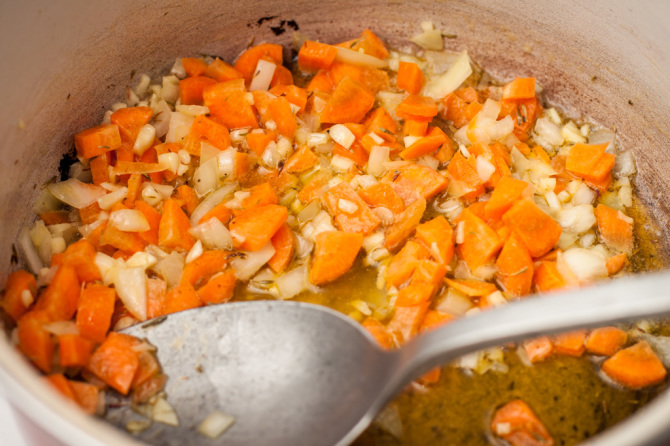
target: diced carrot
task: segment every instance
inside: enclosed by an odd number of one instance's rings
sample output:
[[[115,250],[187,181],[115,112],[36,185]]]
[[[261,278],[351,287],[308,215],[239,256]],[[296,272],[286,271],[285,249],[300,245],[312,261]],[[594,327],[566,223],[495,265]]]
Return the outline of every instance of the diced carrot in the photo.
[[[59,321],[70,320],[76,311],[80,292],[80,284],[74,267],[66,264],[59,267],[47,288],[41,295],[36,304],[36,309],[45,311],[53,321]]]
[[[265,149],[270,142],[275,141],[277,135],[273,132],[268,132],[266,133],[248,133],[246,136],[246,140],[250,150],[254,152],[257,156],[262,156]]]
[[[428,259],[422,259],[418,264],[414,270],[410,281],[410,285],[421,284],[428,284],[432,287],[431,297],[441,286],[447,270],[445,265]]]
[[[203,303],[190,283],[183,281],[165,294],[163,309],[162,314],[167,315],[178,312],[200,307]]]
[[[411,119],[406,119],[404,123],[403,132],[405,136],[410,136],[421,137],[425,136],[428,130],[428,121],[423,121]]]
[[[30,273],[24,270],[19,270],[10,274],[5,285],[4,293],[0,301],[0,305],[4,311],[12,317],[16,321],[26,312],[30,304],[37,296],[37,286],[35,277]],[[27,304],[23,296],[27,293],[31,297]]]
[[[334,219],[338,227],[345,232],[359,233],[364,235],[368,235],[380,225],[381,221],[377,216],[359,196],[347,182],[342,182],[327,190],[322,196],[322,201]]]
[[[115,332],[110,332],[107,338],[97,350],[93,354],[88,365],[88,369],[92,372],[100,379],[119,392],[124,395],[128,393],[135,374],[139,366],[139,353],[133,347],[139,344],[138,340],[131,336]]]
[[[502,110],[499,118],[509,115],[512,117],[514,124],[514,135],[522,142],[528,140],[530,131],[534,126],[537,119],[542,114],[542,108],[536,96],[531,98],[511,100],[503,99],[501,102]]]
[[[393,348],[393,339],[384,326],[381,322],[374,318],[368,316],[362,323],[363,326],[378,343],[380,347],[387,350]]]
[[[138,173],[132,173],[129,178],[127,184],[127,190],[126,197],[122,203],[127,207],[133,207],[135,201],[140,192],[140,188],[144,178],[142,174]]]
[[[417,305],[402,307],[396,307],[393,315],[387,326],[387,330],[396,338],[398,344],[408,341],[419,333],[420,328],[430,305],[428,301]]]
[[[414,232],[420,221],[426,209],[426,202],[424,198],[419,198],[410,205],[401,213],[397,215],[392,225],[386,228],[385,233],[385,240],[384,245],[389,251],[393,252],[397,251]]]
[[[399,287],[411,277],[420,260],[430,257],[430,251],[423,245],[410,239],[395,256],[391,260],[386,271],[385,279],[388,287]]]
[[[378,136],[387,141],[395,141],[396,139],[395,132],[396,134],[396,123],[384,107],[378,107],[369,113],[363,122],[369,132],[373,132]]]
[[[358,83],[349,77],[345,77],[336,87],[330,99],[326,104],[320,115],[322,123],[359,123],[373,106],[376,98],[368,91]]]
[[[124,164],[119,164],[125,162],[132,163],[135,158],[133,147],[133,143],[127,141],[123,141],[121,146],[116,150],[116,163],[114,169],[116,172],[117,166],[121,166]],[[119,179],[121,183],[126,183],[130,175],[126,174],[122,174]]]
[[[556,245],[560,237],[562,230],[559,224],[546,214],[530,199],[523,199],[512,206],[502,217],[504,223],[512,229],[519,237],[528,249],[532,257],[540,257],[553,249]]]
[[[212,277],[208,282],[197,290],[197,295],[204,304],[220,304],[229,301],[233,296],[236,280],[235,273],[232,268],[227,268],[225,271]]]
[[[266,205],[243,211],[230,222],[229,227],[231,233],[233,237],[233,246],[237,249],[249,251],[257,251],[263,248],[271,239],[288,218],[288,213],[285,207],[278,205]]]
[[[53,354],[55,349],[55,344],[50,333],[43,328],[44,325],[52,321],[52,319],[46,311],[32,310],[23,315],[17,322],[17,333],[19,344],[19,349],[39,368],[46,373],[51,372]]]
[[[494,257],[499,252],[503,245],[502,241],[495,231],[482,220],[473,213],[470,209],[466,208],[462,212],[458,218],[458,221],[463,223],[463,242],[457,246],[457,250],[461,257],[466,263],[472,272],[479,267],[493,261]]]
[[[150,401],[151,398],[160,392],[163,391],[167,382],[167,375],[160,373],[151,378],[141,385],[133,389],[132,396],[132,402],[136,404],[144,404]]]
[[[282,272],[288,265],[292,259],[294,251],[294,246],[295,242],[293,234],[289,226],[285,222],[270,240],[275,249],[275,253],[272,258],[268,261],[268,266],[276,273]]]
[[[278,65],[282,65],[283,59],[283,49],[281,45],[264,43],[248,49],[238,57],[234,65],[235,69],[242,74],[247,84],[251,82],[259,60],[261,59],[268,58]]]
[[[265,182],[254,186],[249,189],[250,195],[242,201],[242,209],[249,209],[256,207],[272,204],[279,204],[279,198],[275,190],[269,182]],[[233,210],[233,214],[238,214],[239,210]]]
[[[91,169],[92,179],[94,184],[99,185],[104,182],[109,182],[109,163],[106,154],[103,154],[98,156],[91,159],[89,163]]]
[[[530,195],[533,189],[532,185],[526,182],[510,177],[503,177],[496,186],[493,191],[489,200],[486,202],[485,213],[486,220],[500,219],[505,212],[510,209],[515,202]]]
[[[446,138],[441,135],[435,135],[433,136],[429,136],[421,137],[400,153],[400,157],[406,160],[412,160],[427,155],[435,155],[442,145],[446,142]]]
[[[410,284],[399,290],[396,302],[396,307],[404,307],[418,305],[426,302],[430,302],[434,287],[430,284],[424,283],[417,283],[413,284]]]
[[[473,162],[474,160],[474,156],[472,156],[468,159],[465,158],[460,151],[457,151],[452,158],[448,166],[447,170],[455,182],[456,181],[460,182],[467,188],[471,190],[462,197],[468,202],[472,202],[485,193],[485,188],[477,171]]]
[[[117,149],[121,146],[122,142],[118,126],[114,124],[105,124],[87,129],[75,134],[75,145],[78,156],[82,158],[92,158],[104,154],[109,151]]]
[[[299,181],[297,177],[283,169],[276,178],[273,182],[273,186],[274,186],[278,194],[284,194],[287,190],[292,189],[297,189]]]
[[[566,284],[556,265],[556,261],[542,261],[536,269],[535,269],[533,281],[538,292],[543,292],[563,288]]]
[[[76,323],[81,336],[92,341],[99,342],[103,342],[105,339],[110,327],[115,305],[116,293],[114,289],[98,284],[88,284],[81,292],[77,305]]]
[[[318,161],[318,157],[314,153],[307,145],[303,145],[300,149],[295,152],[288,160],[282,170],[290,173],[297,172],[301,172],[315,165]]]
[[[279,134],[291,140],[293,139],[297,126],[296,118],[292,111],[290,102],[284,97],[280,96],[271,100],[268,105],[271,118],[275,123]]]
[[[207,221],[212,218],[218,218],[224,225],[228,223],[232,217],[232,213],[230,209],[226,206],[226,202],[222,202],[216,206],[206,214],[202,217],[198,223],[202,223]]]
[[[553,340],[555,353],[573,356],[581,356],[585,350],[586,330],[576,330],[574,331],[568,332],[555,335]]]
[[[181,62],[186,74],[190,77],[204,75],[207,69],[207,65],[203,59],[199,58],[181,58]]]
[[[218,58],[217,58],[209,64],[204,74],[209,77],[214,79],[218,82],[225,82],[231,80],[244,78],[244,76],[232,66]]]
[[[294,82],[292,72],[287,68],[282,65],[276,65],[270,84],[271,89],[281,86],[292,86]]]
[[[314,41],[306,40],[300,49],[298,55],[298,65],[301,70],[308,71],[328,70],[331,66],[337,54],[337,48],[333,46]]]
[[[208,77],[200,76],[188,77],[179,81],[180,99],[181,103],[185,105],[203,105],[204,101],[203,97],[203,93],[206,88],[216,84],[215,80]]]
[[[445,265],[449,265],[453,257],[454,249],[453,231],[449,223],[444,216],[439,216],[431,220],[418,226],[416,230],[416,238],[422,242],[429,249],[434,260]]]
[[[628,348],[619,351],[602,363],[602,370],[611,378],[618,383],[628,388],[637,389],[655,385],[663,381],[667,373],[665,368],[662,363],[646,341],[641,341]]]
[[[608,144],[595,144],[591,145],[578,143],[571,148],[565,164],[567,171],[584,179],[595,182],[600,182],[607,179],[614,165],[615,159],[614,155],[605,152]]]
[[[164,305],[167,288],[167,284],[163,279],[148,278],[147,283],[147,319],[151,319],[165,315],[164,314]]]
[[[351,40],[337,45],[342,47],[349,48],[357,52],[361,50],[366,54],[376,57],[380,59],[384,59],[388,57],[389,53],[384,44],[378,36],[368,29],[366,29],[358,39]]]
[[[307,182],[298,193],[298,199],[304,203],[308,203],[317,198],[320,198],[328,187],[328,183],[332,177],[331,171],[322,169],[313,176]]]
[[[388,183],[379,182],[358,192],[359,196],[371,207],[384,207],[390,210],[394,213],[401,213],[405,208],[404,202]]]
[[[384,70],[358,65],[353,65],[336,61],[331,65],[330,75],[335,85],[339,84],[347,77],[358,83],[365,90],[374,95],[383,90],[388,90],[390,86],[388,73]]]
[[[199,257],[185,265],[182,274],[181,283],[188,283],[196,289],[208,282],[211,277],[216,274],[224,271],[228,263],[228,252],[217,250],[209,250],[200,255]]]
[[[188,218],[181,208],[180,203],[176,200],[171,198],[165,201],[162,214],[159,225],[159,245],[171,249],[178,249],[186,251],[190,250],[195,241],[188,231],[191,226]]]
[[[367,151],[358,141],[354,141],[348,150],[344,148],[344,147],[337,143],[335,143],[333,150],[333,155],[338,155],[350,159],[355,162],[358,166],[362,168],[367,165],[368,160],[369,156]]]
[[[195,191],[193,188],[185,184],[180,186],[176,190],[176,198],[180,199],[183,203],[182,207],[186,212],[189,217],[195,209],[199,205],[199,200]]]
[[[626,253],[621,253],[611,257],[607,260],[606,265],[608,272],[608,276],[612,276],[618,273],[624,267],[626,260]]]
[[[148,174],[151,181],[158,184],[162,184],[164,181],[166,169],[158,163],[158,154],[154,146],[149,148],[140,156],[138,158],[139,161],[148,165],[153,165],[157,164],[161,169],[160,171],[150,172]],[[170,174],[173,172],[166,171]]]
[[[270,93],[275,95],[284,97],[292,104],[300,107],[299,112],[303,112],[306,107],[308,99],[308,93],[306,89],[298,87],[294,85],[279,85],[270,89]]]
[[[138,236],[146,243],[156,245],[158,244],[158,234],[161,216],[161,214],[145,201],[141,200],[136,200],[133,207],[143,213],[149,224],[150,229],[142,232],[138,232]]]
[[[69,382],[62,373],[57,373],[45,376],[42,378],[47,382],[63,396],[75,403],[78,403],[76,396]]]
[[[632,251],[634,243],[633,238],[633,220],[618,210],[613,209],[603,204],[598,204],[595,211],[600,237],[605,244],[611,248],[628,253]]]
[[[421,120],[430,122],[434,116],[436,116],[438,111],[435,101],[429,97],[410,94],[397,106],[395,111],[397,116],[403,119]]]
[[[221,150],[227,149],[231,143],[228,129],[207,116],[197,116],[194,120],[188,134],[185,139],[184,150],[195,156],[200,156],[201,144],[203,142],[207,143]]]
[[[398,88],[406,90],[411,95],[416,95],[420,92],[425,82],[424,76],[421,70],[417,64],[410,62],[405,62],[401,61],[399,64],[396,81]]]
[[[69,216],[67,211],[63,210],[57,210],[53,211],[46,212],[39,214],[39,218],[45,222],[43,223],[47,226],[65,223],[69,223]]]
[[[318,234],[315,239],[314,257],[309,272],[309,279],[311,283],[318,286],[331,282],[340,277],[350,270],[355,260],[362,245],[363,235],[359,233],[353,233],[337,231],[326,231]]]
[[[404,200],[406,207],[420,197],[428,200],[446,189],[449,183],[448,179],[430,167],[412,163],[388,171],[380,181],[390,183],[395,192]]]
[[[535,338],[530,340],[524,341],[522,345],[527,356],[531,363],[535,363],[543,361],[552,355],[553,351],[553,344],[550,338],[546,336]]]
[[[141,129],[144,125],[149,123],[153,115],[153,109],[149,107],[140,106],[136,107],[129,107],[121,108],[114,112],[110,117],[111,124],[117,125],[122,139],[129,142],[134,143]]]
[[[448,314],[435,310],[429,310],[426,314],[421,326],[421,332],[434,329],[446,324],[454,320],[454,317]]]
[[[82,282],[90,282],[102,279],[98,268],[95,263],[96,250],[92,244],[86,240],[82,239],[70,245],[64,253],[63,263],[72,266],[77,274],[77,278]]]
[[[307,91],[311,93],[316,91],[327,92],[332,92],[335,86],[331,77],[330,76],[329,71],[320,71],[312,78],[307,86]]]
[[[505,243],[501,251],[495,264],[498,270],[496,274],[497,281],[508,294],[512,296],[522,296],[530,293],[532,285],[534,272],[533,261],[525,245],[513,234]]]
[[[443,100],[444,110],[442,113],[446,121],[452,121],[455,127],[460,128],[468,124],[481,109],[483,105],[478,100],[476,92],[475,93],[475,98],[467,98],[472,100],[463,99],[459,94],[459,90],[447,95]]]
[[[128,232],[122,231],[112,225],[106,225],[100,239],[100,244],[112,246],[119,250],[125,251],[129,253],[133,253],[144,250],[145,244],[138,234],[134,232]]]
[[[93,343],[81,336],[76,334],[64,334],[59,336],[59,341],[60,363],[62,367],[82,367],[87,365],[90,359],[93,348]]]
[[[628,339],[628,336],[626,332],[616,327],[602,327],[592,330],[589,334],[585,344],[585,348],[589,352],[597,355],[610,356],[614,354],[625,345]]]
[[[496,410],[491,423],[491,431],[505,440],[512,446],[553,446],[554,442],[551,436],[545,427],[532,410],[524,401],[518,399],[509,402],[502,407]]]
[[[258,128],[258,123],[254,110],[247,100],[246,95],[246,91],[243,79],[236,79],[225,82],[217,83],[206,88],[203,92],[204,103],[209,109],[211,115],[216,117],[221,120],[222,124],[231,129],[247,127]]]
[[[97,218],[101,211],[101,209],[96,201],[90,205],[83,208],[79,209],[79,214],[81,221],[85,224],[89,224],[95,222]]]
[[[497,287],[491,283],[473,279],[453,279],[445,278],[444,281],[451,287],[469,297],[483,297],[497,291]]]
[[[510,100],[535,98],[535,78],[523,78],[517,77],[515,80],[507,84],[503,88],[503,99]]]
[[[139,356],[139,365],[132,382],[131,387],[132,389],[136,389],[161,372],[161,367],[153,352],[142,350]]]
[[[68,380],[68,382],[74,394],[79,405],[87,414],[92,415],[98,411],[99,401],[99,389],[94,385],[78,381]]]

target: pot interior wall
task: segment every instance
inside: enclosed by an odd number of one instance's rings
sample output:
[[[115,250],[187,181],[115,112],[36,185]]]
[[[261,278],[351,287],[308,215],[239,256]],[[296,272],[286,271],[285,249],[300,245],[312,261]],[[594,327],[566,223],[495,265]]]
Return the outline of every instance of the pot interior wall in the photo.
[[[651,213],[652,238],[662,254],[670,250],[670,202],[664,198],[670,187],[670,126],[666,117],[670,115],[670,51],[661,45],[670,41],[670,32],[660,19],[670,14],[670,2],[647,2],[645,9],[633,9],[631,2],[601,0],[585,3],[574,0],[557,2],[463,0],[369,1],[269,1],[258,2],[202,0],[198,2],[167,0],[137,2],[122,0],[114,2],[69,2],[69,7],[57,1],[7,2],[0,6],[0,38],[3,61],[0,68],[3,101],[0,105],[0,228],[0,283],[16,265],[12,257],[12,246],[21,227],[33,220],[31,205],[41,185],[56,174],[60,158],[73,147],[73,133],[100,122],[106,108],[123,95],[127,85],[134,85],[133,73],[147,73],[155,77],[169,69],[176,57],[211,53],[230,61],[252,42],[275,41],[290,47],[293,30],[326,42],[349,39],[368,26],[394,46],[408,49],[407,38],[417,32],[421,21],[430,20],[440,29],[458,36],[445,42],[449,50],[469,49],[472,58],[501,80],[516,75],[536,76],[550,100],[574,117],[585,116],[607,127],[615,126],[622,146],[634,150],[639,168],[636,183],[639,200]],[[18,359],[13,356],[0,358],[1,365]],[[29,373],[22,380],[35,378]]]

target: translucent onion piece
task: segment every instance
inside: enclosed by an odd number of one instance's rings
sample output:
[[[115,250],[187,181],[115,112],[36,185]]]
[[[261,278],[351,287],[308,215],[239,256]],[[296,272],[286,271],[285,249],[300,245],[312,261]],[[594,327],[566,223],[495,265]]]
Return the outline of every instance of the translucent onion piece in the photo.
[[[307,267],[304,265],[296,268],[282,275],[276,279],[275,283],[279,291],[279,295],[281,299],[291,299],[307,289],[309,285],[307,274]]]
[[[214,207],[222,202],[227,198],[232,195],[237,187],[237,183],[232,183],[224,186],[209,194],[195,209],[191,215],[190,221],[192,226],[198,225],[201,218],[214,208]]]
[[[124,304],[131,314],[138,320],[143,321],[147,319],[147,298],[146,294],[147,282],[147,277],[143,268],[135,267],[137,268],[122,268],[117,271],[114,283],[117,293]]]
[[[261,250],[253,252],[241,252],[241,254],[232,258],[231,265],[234,270],[237,279],[243,281],[249,280],[274,254],[275,250],[271,243],[267,243]]]
[[[61,201],[77,209],[81,209],[92,204],[105,195],[106,191],[99,186],[91,184],[84,183],[76,179],[72,178],[65,181],[51,184],[47,188],[52,195]]]
[[[131,232],[141,232],[148,231],[150,227],[149,223],[143,213],[137,210],[131,209],[121,209],[111,212],[108,223],[122,231]]]
[[[388,65],[386,61],[380,59],[364,53],[341,47],[337,47],[337,53],[335,59],[337,61],[354,65],[365,66],[375,68],[384,68]]]

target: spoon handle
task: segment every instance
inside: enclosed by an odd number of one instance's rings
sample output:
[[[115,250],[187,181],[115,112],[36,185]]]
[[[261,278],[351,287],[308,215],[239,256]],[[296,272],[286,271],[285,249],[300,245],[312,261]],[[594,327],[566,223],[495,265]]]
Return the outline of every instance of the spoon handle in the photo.
[[[414,339],[399,351],[401,365],[395,381],[398,386],[403,386],[418,376],[434,367],[451,361],[465,354],[512,341],[581,328],[601,326],[623,321],[670,314],[670,273],[654,273],[610,281],[604,284],[513,302],[503,307],[485,311],[480,314],[450,323]]]

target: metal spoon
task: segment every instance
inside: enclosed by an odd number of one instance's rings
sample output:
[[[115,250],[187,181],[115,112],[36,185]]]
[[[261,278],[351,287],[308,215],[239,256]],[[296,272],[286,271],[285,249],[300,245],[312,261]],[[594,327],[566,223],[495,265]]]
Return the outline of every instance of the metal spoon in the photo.
[[[344,445],[353,441],[368,425],[389,400],[413,379],[434,367],[480,349],[539,335],[579,328],[610,324],[619,321],[670,314],[670,274],[650,274],[545,297],[528,299],[455,321],[415,339],[396,351],[383,351],[365,330],[350,318],[322,306],[292,302],[269,301],[232,303],[173,314],[160,324],[149,323],[126,330],[130,334],[145,338],[158,348],[158,357],[169,379],[166,389],[168,400],[178,414],[180,424],[177,428],[155,423],[138,437],[150,443],[170,445],[214,444],[210,440],[196,433],[195,428],[212,410],[219,410],[235,417],[235,424],[217,440],[223,445]],[[125,403],[108,411],[107,419],[121,427],[136,416]]]

